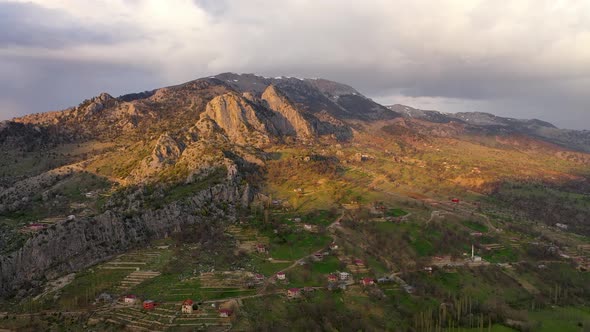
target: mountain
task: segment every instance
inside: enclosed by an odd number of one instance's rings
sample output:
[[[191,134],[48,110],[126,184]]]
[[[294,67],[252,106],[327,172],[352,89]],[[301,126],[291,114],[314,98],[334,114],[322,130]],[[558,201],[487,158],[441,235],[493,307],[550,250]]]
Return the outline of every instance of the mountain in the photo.
[[[79,320],[58,323],[71,330],[86,329],[91,322],[97,330],[115,330],[126,326],[140,330],[193,328],[222,326],[245,330],[396,330],[422,330],[426,325],[471,327],[495,324],[536,326],[536,319],[522,314],[529,307],[573,306],[588,303],[587,245],[590,229],[588,132],[563,130],[541,120],[517,120],[484,113],[445,113],[421,110],[402,105],[381,106],[349,86],[323,79],[268,78],[250,74],[225,73],[173,86],[116,97],[103,93],[66,110],[24,116],[0,123],[0,309],[11,314],[73,312],[82,314]],[[118,298],[130,293],[159,303],[155,310],[103,304],[108,296]],[[187,297],[196,301],[198,314],[176,314]],[[32,323],[15,317],[7,328],[30,328]],[[241,313],[230,317],[219,317],[218,309]],[[40,317],[38,329],[48,329],[52,323]]]
[[[530,136],[556,144],[571,149],[586,152],[590,152],[590,130],[584,130],[580,131],[564,129],[560,129],[550,123],[536,119],[526,120],[501,117],[492,114],[479,112],[442,113],[437,111],[420,110],[408,106],[396,104],[396,105],[387,106],[388,109],[399,113],[407,118],[418,119],[430,122],[439,123],[447,123],[454,122],[464,125],[467,130],[492,133],[521,134]]]

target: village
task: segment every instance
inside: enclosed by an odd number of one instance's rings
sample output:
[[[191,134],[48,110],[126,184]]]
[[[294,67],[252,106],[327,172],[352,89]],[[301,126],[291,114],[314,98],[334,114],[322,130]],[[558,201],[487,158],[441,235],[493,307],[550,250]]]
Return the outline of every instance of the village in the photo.
[[[229,328],[235,323],[248,299],[270,296],[282,296],[285,301],[304,301],[316,292],[352,292],[356,294],[376,294],[384,296],[392,291],[402,291],[411,296],[417,288],[402,279],[400,273],[391,272],[379,274],[360,257],[349,256],[343,248],[340,236],[346,232],[342,223],[347,213],[345,208],[333,222],[315,223],[298,216],[289,217],[283,220],[294,230],[303,234],[325,234],[324,246],[310,247],[303,257],[283,254],[273,255],[271,240],[268,236],[244,224],[228,226],[227,232],[236,238],[238,250],[256,258],[259,267],[252,272],[242,269],[227,271],[200,272],[194,285],[202,290],[226,290],[222,296],[186,297],[181,300],[181,296],[203,294],[202,292],[186,291],[190,280],[182,282],[183,287],[171,288],[167,296],[151,296],[130,292],[113,299],[108,295],[99,295],[110,299],[109,305],[100,308],[91,322],[97,323],[103,321],[122,324],[137,330],[164,330],[171,327],[190,327]],[[436,255],[431,258],[430,264],[419,269],[426,277],[438,269],[471,268],[493,264],[477,254],[474,243],[485,234],[485,230],[476,231],[472,230],[470,234],[474,241],[462,259]],[[122,282],[121,291],[132,290],[144,281],[157,277],[160,273],[142,270],[143,265],[138,263],[112,261],[107,264],[114,269],[123,269],[127,267],[135,269]],[[375,221],[394,224],[407,223],[409,214],[390,216],[385,212],[390,209],[381,203],[374,203],[371,208]],[[454,197],[447,203],[433,203],[440,209],[438,214],[432,213],[435,218],[443,216],[445,212],[456,211],[461,202]],[[321,272],[308,281],[300,275],[307,265]],[[478,244],[478,249],[487,252],[502,249],[503,244]],[[155,246],[155,252],[169,250],[169,246]],[[512,265],[501,263],[494,264],[509,270]],[[495,232],[500,231],[491,227],[486,231]]]
[[[319,296],[331,296],[379,299],[403,295],[412,298],[423,292],[414,282],[417,274],[424,278],[438,278],[441,274],[496,265],[509,277],[533,294],[540,292],[533,285],[513,271],[521,262],[514,259],[503,260],[503,256],[520,249],[523,243],[536,243],[534,238],[527,239],[510,234],[484,216],[477,213],[479,206],[451,196],[448,200],[424,200],[427,210],[411,209],[409,213],[381,200],[363,204],[353,201],[336,211],[319,211],[309,214],[300,214],[284,207],[287,200],[272,199],[258,219],[246,219],[226,226],[225,233],[233,242],[233,256],[245,257],[239,266],[182,268],[173,273],[167,270],[174,256],[197,252],[203,248],[193,245],[176,243],[170,238],[154,242],[148,248],[135,250],[118,256],[91,269],[80,277],[67,279],[62,283],[54,284],[38,297],[38,301],[57,297],[64,309],[77,310],[81,304],[92,312],[88,325],[114,324],[138,331],[164,331],[170,329],[204,329],[212,331],[224,331],[243,324],[241,317],[248,315],[250,303],[258,299],[270,299],[293,303],[312,301]],[[459,227],[465,239],[459,256],[426,250],[421,254],[423,244],[417,243],[414,249],[423,257],[403,268],[393,257],[380,257],[374,254],[367,255],[367,250],[357,238],[358,227],[376,227],[384,231],[414,230],[417,219],[423,219],[428,224],[451,223]],[[588,271],[590,247],[584,243],[572,248],[555,246],[553,250],[560,259],[576,263],[580,270]],[[55,220],[29,224],[23,232],[40,232]],[[568,225],[558,224],[550,232],[566,232]],[[82,300],[79,288],[86,284],[86,295]],[[542,269],[551,261],[539,261],[537,269]],[[303,189],[297,188],[292,191],[300,197],[305,193]],[[359,217],[359,211],[365,211],[366,217]],[[68,220],[75,221],[75,216],[69,216]],[[287,244],[278,240],[287,238]]]

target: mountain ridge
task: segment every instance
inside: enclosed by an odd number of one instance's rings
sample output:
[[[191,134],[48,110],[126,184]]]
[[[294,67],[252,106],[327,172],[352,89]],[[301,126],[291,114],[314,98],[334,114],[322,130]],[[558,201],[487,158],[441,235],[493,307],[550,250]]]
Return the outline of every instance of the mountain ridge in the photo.
[[[471,113],[455,116],[398,106],[391,110],[362,95],[349,86],[321,79],[274,78],[226,73],[155,90],[116,98],[104,93],[63,111],[30,115],[4,122],[0,127],[0,220],[6,227],[7,240],[0,239],[0,295],[14,295],[21,286],[32,285],[31,292],[47,278],[82,268],[97,262],[83,253],[84,246],[96,246],[95,256],[105,259],[148,240],[161,238],[214,216],[224,220],[237,220],[239,212],[258,206],[275,206],[280,209],[342,206],[368,198],[382,200],[394,195],[423,199],[429,195],[469,194],[488,195],[508,181],[543,181],[585,188],[590,155],[562,147],[568,137],[558,129],[537,121],[516,121],[480,114],[474,123]],[[67,244],[67,231],[90,235],[84,241]],[[22,257],[39,245],[48,249],[38,260]],[[116,219],[126,224],[112,236],[103,228]],[[30,224],[45,223],[57,229],[45,232],[29,232]],[[169,212],[183,220],[169,226],[163,215]],[[72,218],[85,225],[64,227]],[[586,232],[588,227],[581,223],[571,228]],[[122,245],[114,243],[122,237],[132,239]],[[49,263],[53,260],[61,263],[57,269]],[[67,259],[77,263],[68,267]]]

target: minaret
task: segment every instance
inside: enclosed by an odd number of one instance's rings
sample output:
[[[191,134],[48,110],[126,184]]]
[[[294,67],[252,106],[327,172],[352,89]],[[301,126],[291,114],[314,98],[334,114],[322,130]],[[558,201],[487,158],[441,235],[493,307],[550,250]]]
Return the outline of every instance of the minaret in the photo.
[[[474,260],[474,246],[472,243],[472,247],[471,250],[472,248],[471,253],[471,260]]]

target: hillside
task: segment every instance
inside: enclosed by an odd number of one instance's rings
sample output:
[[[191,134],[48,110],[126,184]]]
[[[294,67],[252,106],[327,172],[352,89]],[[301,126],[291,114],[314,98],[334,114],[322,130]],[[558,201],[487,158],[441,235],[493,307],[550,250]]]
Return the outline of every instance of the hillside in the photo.
[[[586,130],[581,131],[564,129],[560,129],[550,123],[536,119],[527,120],[501,117],[486,113],[477,112],[443,113],[437,111],[423,110],[416,109],[408,106],[396,104],[396,105],[387,106],[388,109],[399,113],[407,118],[424,120],[429,122],[440,123],[448,123],[453,122],[464,124],[467,130],[477,132],[517,134],[522,134],[559,145],[565,148],[585,152],[590,152],[590,131]]]
[[[0,123],[0,317],[8,317],[0,328],[77,329],[93,324],[96,329],[177,330],[232,328],[239,330],[279,330],[291,327],[300,330],[424,330],[448,327],[535,330],[550,317],[569,329],[572,321],[589,327],[590,209],[590,137],[587,132],[562,130],[541,120],[517,120],[480,113],[449,114],[398,105],[383,107],[347,85],[322,79],[268,78],[247,74],[224,73],[174,86],[116,97],[103,93],[67,110],[25,116]],[[121,303],[126,293],[158,302],[155,311]],[[186,297],[200,303],[193,313],[179,314]],[[62,311],[73,315],[51,321],[47,317]],[[231,309],[230,317],[219,317],[217,309]]]

